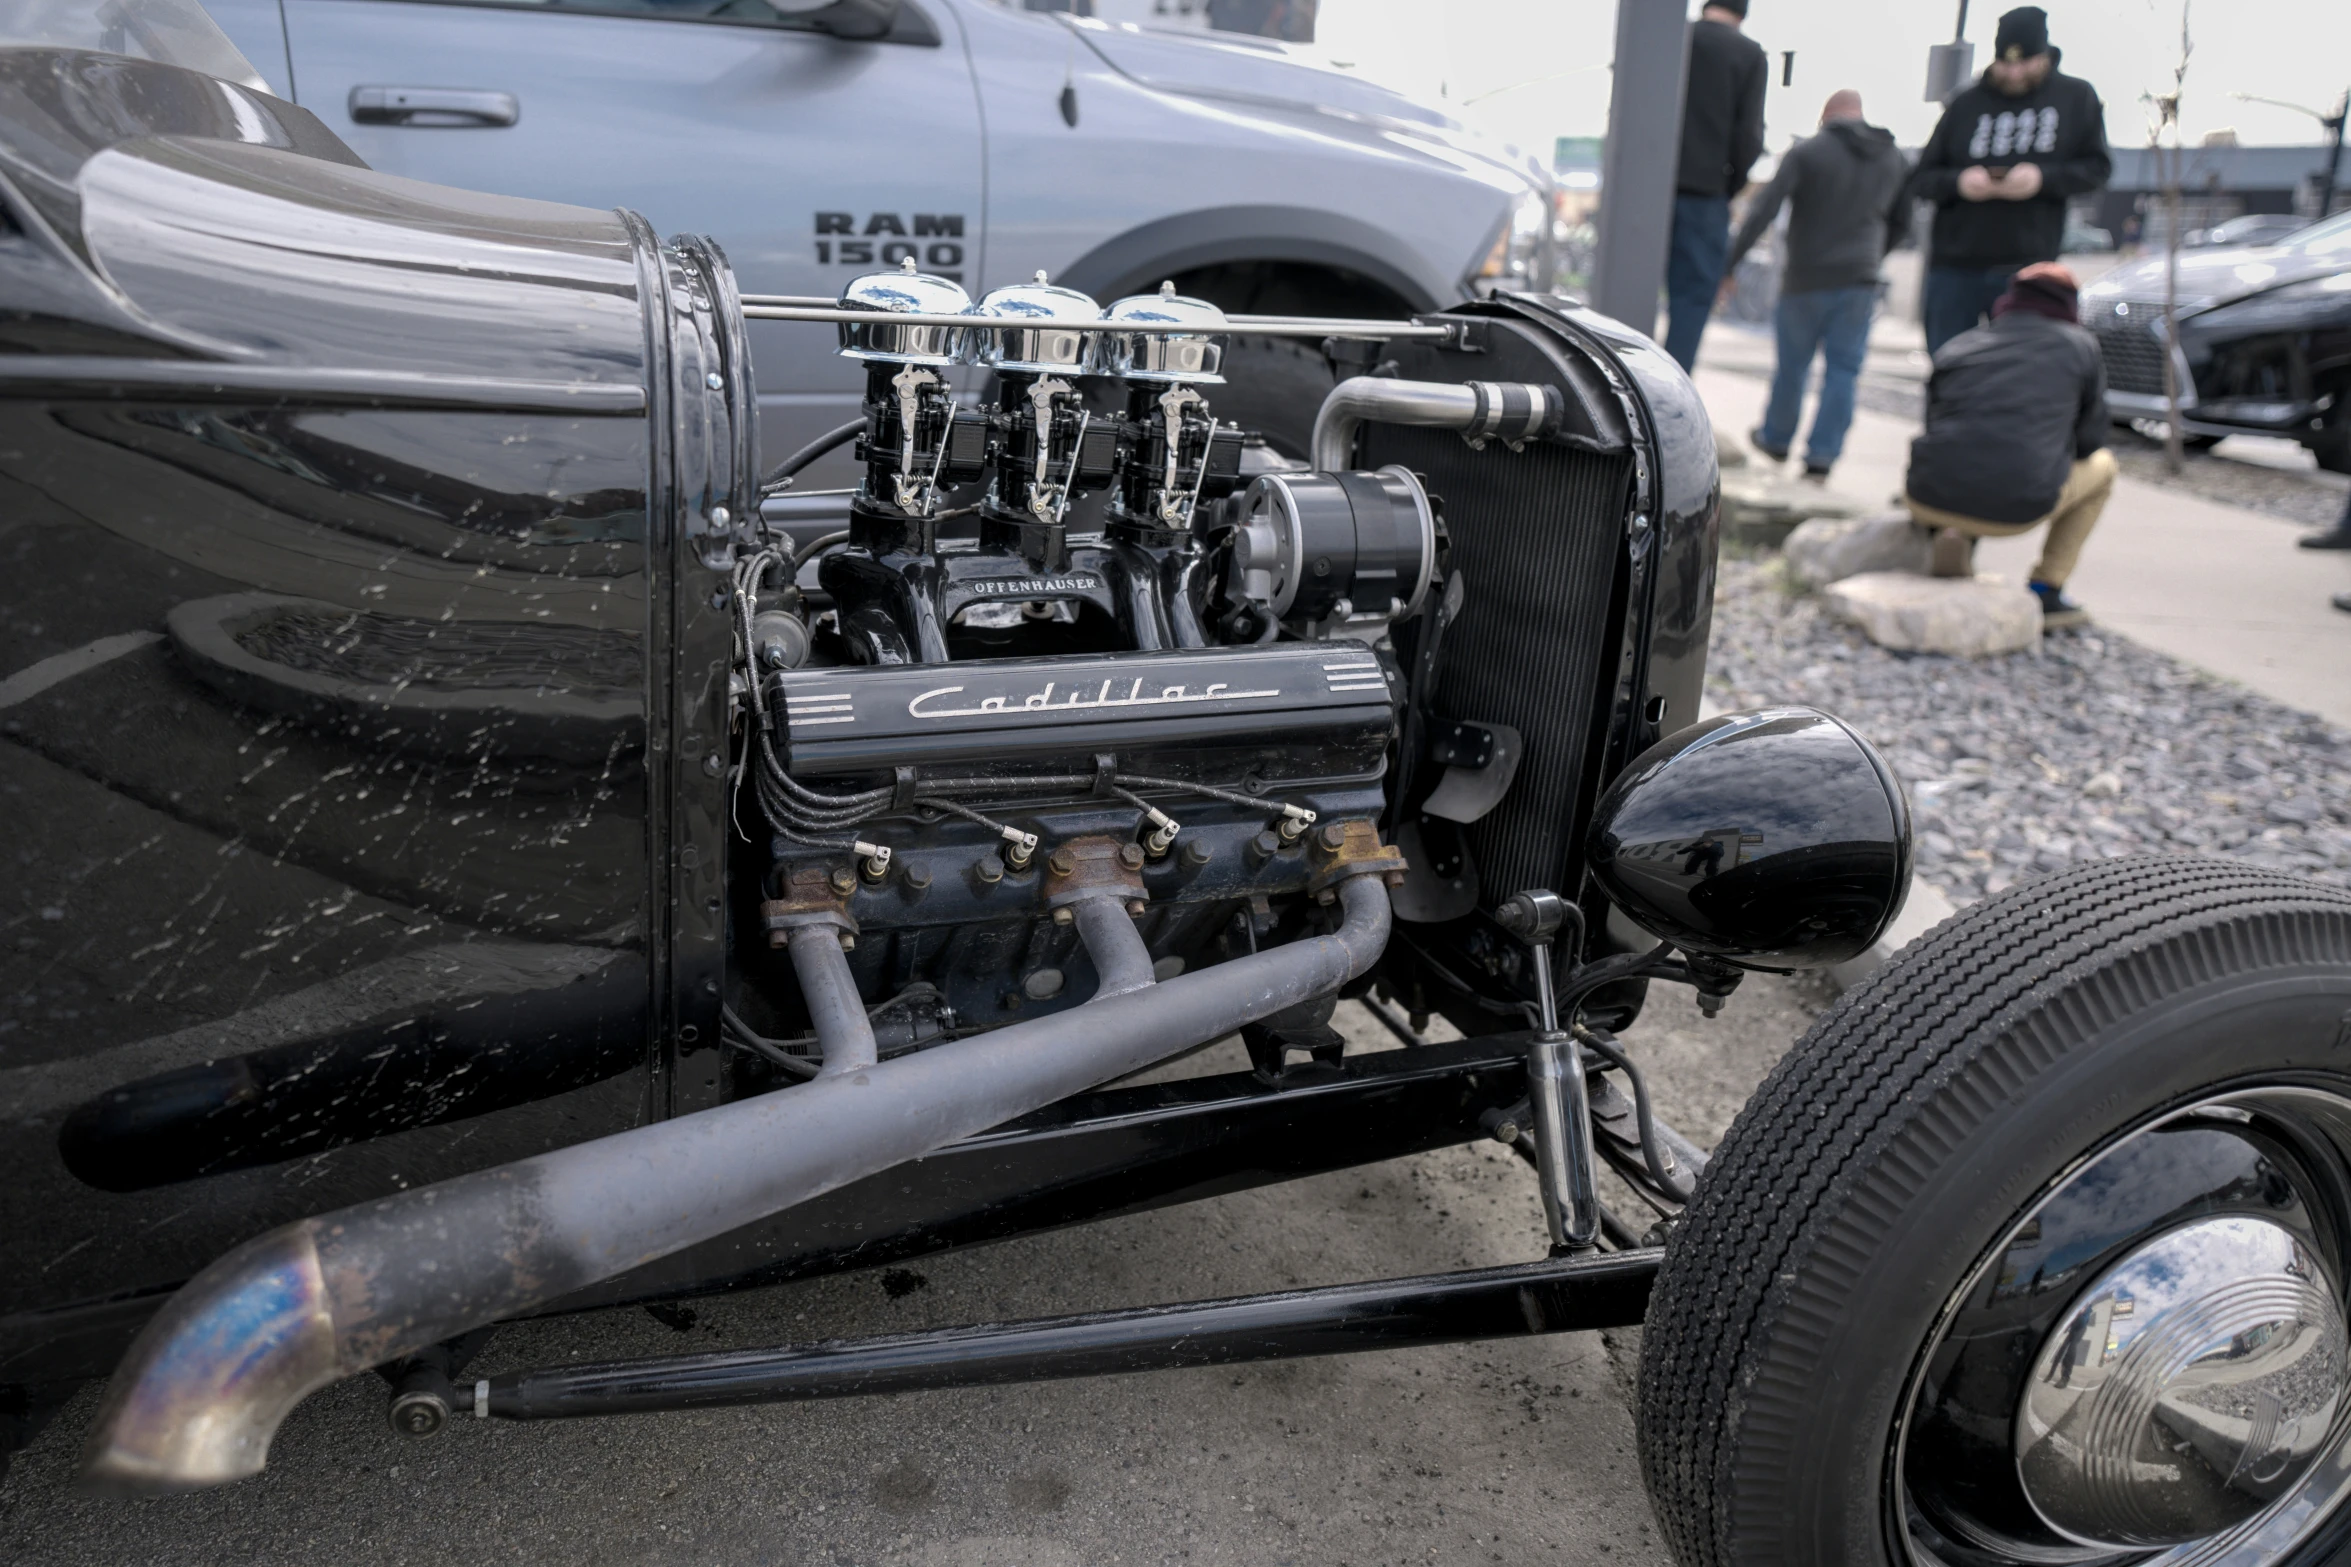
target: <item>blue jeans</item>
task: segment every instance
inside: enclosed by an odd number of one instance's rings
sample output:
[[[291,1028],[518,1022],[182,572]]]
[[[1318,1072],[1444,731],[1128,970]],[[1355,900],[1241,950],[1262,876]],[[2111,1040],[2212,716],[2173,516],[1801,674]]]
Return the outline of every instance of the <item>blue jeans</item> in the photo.
[[[1865,359],[1869,328],[1877,293],[1874,284],[1781,294],[1774,316],[1777,356],[1768,407],[1759,432],[1760,444],[1772,451],[1786,451],[1793,445],[1809,370],[1816,351],[1825,351],[1825,370],[1805,456],[1807,467],[1826,469],[1838,459],[1854,413],[1856,380]]]
[[[2006,291],[2018,267],[1987,268],[1928,266],[1923,291],[1922,312],[1927,348],[1930,357],[1952,338],[1973,327],[1988,314],[1994,301]]]
[[[1726,267],[1730,242],[1728,197],[1675,196],[1667,274],[1669,325],[1664,347],[1686,371],[1693,368],[1702,335]]]

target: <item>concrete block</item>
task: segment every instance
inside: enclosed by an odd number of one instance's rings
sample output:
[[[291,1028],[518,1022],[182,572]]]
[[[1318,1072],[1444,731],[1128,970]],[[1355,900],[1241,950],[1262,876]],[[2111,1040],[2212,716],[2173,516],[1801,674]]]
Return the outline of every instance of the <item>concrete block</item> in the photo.
[[[1813,483],[1780,478],[1774,469],[1757,467],[1725,475],[1722,482],[1722,537],[1728,541],[1775,548],[1804,520],[1821,517],[1851,517],[1854,506]]]
[[[1850,988],[1890,961],[1895,954],[1957,911],[1938,888],[1914,875],[1904,903],[1885,933],[1870,949],[1827,972],[1830,980],[1840,990]]]
[[[1886,571],[1925,575],[1931,566],[1931,535],[1913,522],[1906,512],[1890,512],[1862,518],[1813,518],[1793,529],[1782,547],[1789,575],[1802,587],[1815,590],[1860,573]]]
[[[1832,613],[1857,626],[1876,643],[1894,650],[1976,657],[2036,648],[2043,628],[2039,603],[2027,589],[1990,573],[1967,579],[1944,579],[1880,570],[1845,578],[1824,589],[1824,601]]]

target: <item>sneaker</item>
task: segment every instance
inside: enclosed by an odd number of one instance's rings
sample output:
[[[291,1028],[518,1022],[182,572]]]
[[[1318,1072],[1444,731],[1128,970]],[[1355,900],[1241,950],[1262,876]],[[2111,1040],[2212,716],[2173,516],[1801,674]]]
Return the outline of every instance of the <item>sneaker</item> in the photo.
[[[1802,479],[1817,485],[1825,485],[1831,473],[1830,465],[1806,462]]]
[[[2027,585],[2039,601],[2043,614],[2044,629],[2058,629],[2085,624],[2089,618],[2086,609],[2065,597],[2061,589],[2035,580]]]
[[[2351,550],[2351,521],[2341,522],[2327,531],[2302,536],[2298,542],[2301,548],[2315,550]]]
[[[1748,434],[1748,442],[1754,450],[1776,463],[1785,462],[1789,454],[1788,449],[1784,447],[1775,449],[1767,443],[1759,426]]]
[[[1936,530],[1931,543],[1931,575],[1940,578],[1964,578],[1973,576],[1973,558],[1974,538],[1958,530],[1945,528]]]

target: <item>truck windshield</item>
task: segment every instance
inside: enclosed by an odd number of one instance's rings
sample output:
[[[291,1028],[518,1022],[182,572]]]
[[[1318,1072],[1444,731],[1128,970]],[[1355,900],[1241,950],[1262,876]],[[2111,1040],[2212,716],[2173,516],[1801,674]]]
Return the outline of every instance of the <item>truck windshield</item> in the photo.
[[[30,45],[102,51],[191,69],[262,92],[270,91],[265,81],[195,0],[14,0],[0,9],[0,46]]]

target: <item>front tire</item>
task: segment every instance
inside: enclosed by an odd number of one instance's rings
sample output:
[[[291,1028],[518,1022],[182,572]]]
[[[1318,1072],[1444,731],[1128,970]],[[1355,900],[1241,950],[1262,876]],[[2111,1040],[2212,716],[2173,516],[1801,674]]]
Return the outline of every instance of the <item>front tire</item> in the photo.
[[[1212,411],[1220,419],[1261,434],[1267,445],[1287,460],[1309,461],[1314,417],[1338,378],[1321,351],[1321,340],[1237,335],[1229,339],[1223,362],[1224,385],[1205,389]],[[1413,308],[1372,279],[1350,271],[1292,262],[1242,262],[1218,264],[1176,274],[1171,280],[1180,293],[1208,300],[1230,315],[1244,314],[1401,320]]]
[[[1315,416],[1337,379],[1317,343],[1298,339],[1237,336],[1231,339],[1222,362],[1226,385],[1208,388],[1212,410],[1220,419],[1261,433],[1266,443],[1285,458],[1302,462],[1311,460],[1311,437]]]
[[[1649,1307],[1638,1376],[1641,1464],[1664,1535],[1684,1565],[1823,1562],[1981,1567],[2029,1561],[2137,1562],[2170,1558],[2064,1535],[2008,1450],[2024,1390],[2062,1348],[2048,1323],[2072,1320],[2092,1282],[2182,1233],[2195,1216],[2260,1227],[2270,1211],[2240,1194],[2173,1200],[2162,1180],[2132,1179],[2136,1216],[2052,1273],[2014,1286],[2014,1267],[2116,1158],[2163,1161],[2216,1137],[2304,1151],[2273,1156],[2308,1223],[2307,1245],[2339,1306],[2351,1236],[2351,893],[2228,862],[2168,858],[2099,862],[1973,905],[1844,997],[1781,1062],[1732,1126],[1672,1239]],[[2322,1561],[2351,1521],[2333,1481],[2292,1523],[2218,1559],[2245,1564]],[[2351,1453],[2343,1399],[2327,1406],[2329,1464]],[[1946,1404],[1970,1399],[1986,1407],[1956,1442]],[[2004,1332],[2018,1335],[2003,1359],[1952,1360]],[[2293,1130],[2305,1104],[2338,1104],[2307,1137]],[[2325,1356],[2301,1364],[2342,1367],[2339,1309]]]
[[[2351,473],[2351,383],[2336,388],[2333,404],[2325,416],[2322,426],[2307,443],[2321,469],[2341,473]]]

